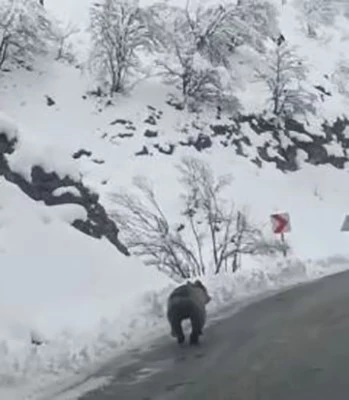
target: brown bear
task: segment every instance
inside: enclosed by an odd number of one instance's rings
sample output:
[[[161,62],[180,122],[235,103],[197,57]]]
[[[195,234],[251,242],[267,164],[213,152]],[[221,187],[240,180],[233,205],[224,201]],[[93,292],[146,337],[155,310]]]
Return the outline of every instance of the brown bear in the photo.
[[[190,318],[192,329],[190,337],[190,344],[198,344],[200,335],[202,335],[202,331],[206,321],[206,305],[211,299],[206,288],[200,280],[197,280],[193,283],[189,282],[174,289],[169,296],[167,304],[167,317],[171,327],[171,332],[172,336],[177,338],[178,343],[181,344],[185,341],[185,336],[182,327],[182,321]]]

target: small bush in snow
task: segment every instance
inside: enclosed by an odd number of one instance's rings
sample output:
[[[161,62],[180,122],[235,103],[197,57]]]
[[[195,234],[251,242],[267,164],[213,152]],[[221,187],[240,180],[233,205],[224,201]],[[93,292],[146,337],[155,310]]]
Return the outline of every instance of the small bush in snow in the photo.
[[[116,209],[113,216],[119,227],[127,247],[137,255],[142,257],[147,265],[154,266],[171,277],[178,280],[204,275],[208,272],[218,273],[229,269],[234,272],[239,268],[241,254],[268,254],[284,250],[275,243],[269,242],[263,237],[262,232],[249,221],[245,212],[235,209],[234,204],[224,196],[224,191],[229,187],[231,178],[227,176],[215,177],[209,166],[204,162],[194,158],[184,158],[179,166],[180,178],[184,190],[181,196],[182,209],[180,211],[181,221],[171,224],[158,202],[154,190],[144,178],[135,178],[135,184],[140,192],[140,196],[125,192],[112,194]]]
[[[108,87],[111,94],[124,91],[127,80],[131,74],[140,67],[139,50],[151,50],[153,46],[153,42],[146,23],[143,12],[139,6],[138,0],[105,0],[100,3],[93,4],[91,8],[90,27],[92,38],[92,50],[90,58],[90,62],[91,68]]]
[[[70,39],[79,32],[79,29],[70,23],[63,25],[61,23],[56,25],[53,31],[53,37],[57,47],[56,60],[62,60],[67,62],[71,64],[76,61],[76,57],[73,50],[73,45]]]

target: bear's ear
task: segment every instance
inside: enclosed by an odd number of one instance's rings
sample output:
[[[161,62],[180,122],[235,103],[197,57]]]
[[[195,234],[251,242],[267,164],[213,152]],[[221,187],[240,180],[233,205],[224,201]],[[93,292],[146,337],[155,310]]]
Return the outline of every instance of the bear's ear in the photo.
[[[207,291],[206,287],[205,286],[200,280],[196,280],[194,283],[195,286],[205,291]]]

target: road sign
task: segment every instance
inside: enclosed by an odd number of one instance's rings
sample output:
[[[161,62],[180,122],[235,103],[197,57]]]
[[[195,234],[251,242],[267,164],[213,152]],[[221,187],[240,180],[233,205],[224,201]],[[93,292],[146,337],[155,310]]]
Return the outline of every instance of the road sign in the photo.
[[[283,234],[291,231],[290,221],[290,217],[288,213],[280,213],[276,214],[272,214],[271,217],[273,232],[277,234]]]
[[[349,215],[346,216],[341,228],[341,231],[346,232],[348,232],[349,230]]]

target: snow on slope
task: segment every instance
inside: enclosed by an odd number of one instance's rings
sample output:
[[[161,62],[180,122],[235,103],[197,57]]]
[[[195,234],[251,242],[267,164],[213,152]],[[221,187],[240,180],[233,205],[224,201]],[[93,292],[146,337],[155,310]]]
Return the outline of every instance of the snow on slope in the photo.
[[[54,374],[63,369],[73,370],[83,365],[105,350],[122,346],[133,329],[134,318],[138,318],[137,311],[141,312],[140,298],[146,291],[164,287],[170,281],[154,270],[146,270],[137,259],[122,256],[105,240],[95,240],[77,231],[66,223],[77,217],[83,217],[84,209],[77,206],[63,206],[47,207],[28,198],[15,186],[0,178],[0,387],[26,378],[27,374],[32,379],[34,373],[46,372]],[[31,332],[48,343],[36,351],[30,344]],[[144,323],[143,329],[147,327],[147,319]]]
[[[83,209],[76,207],[46,207],[27,198],[17,188],[0,178],[0,398],[22,400],[25,394],[34,393],[32,399],[36,400],[37,390],[63,374],[79,371],[110,354],[141,342],[144,338],[168,332],[164,312],[165,298],[174,284],[156,272],[143,266],[140,261],[123,257],[108,242],[90,239],[66,224]],[[103,109],[91,99],[82,97],[92,85],[86,71],[46,60],[39,60],[34,71],[16,71],[1,77],[0,108],[17,121],[24,132],[21,149],[10,158],[11,166],[26,174],[34,159],[49,167],[82,176],[83,181],[101,194],[102,201],[111,211],[113,207],[109,195],[122,187],[131,188],[133,175],[142,174],[152,180],[164,209],[175,223],[178,216],[179,187],[175,165],[183,154],[192,154],[193,150],[181,149],[171,157],[157,153],[147,157],[134,157],[146,141],[143,134],[147,127],[144,121],[148,114],[147,105],[163,110],[163,117],[156,128],[163,144],[175,139],[184,125],[197,117],[175,110],[164,103],[168,89],[156,80],[142,82],[129,97],[116,98],[113,106]],[[286,236],[294,250],[288,261],[271,259],[243,259],[243,269],[233,276],[210,277],[207,283],[214,297],[208,312],[213,313],[228,303],[251,295],[336,272],[348,268],[348,236],[340,231],[341,223],[348,210],[349,187],[345,185],[349,170],[341,171],[328,166],[314,167],[307,165],[296,173],[284,175],[271,164],[259,169],[247,160],[234,154],[231,148],[213,148],[202,154],[195,154],[209,161],[216,173],[232,172],[234,179],[230,194],[237,204],[248,206],[252,218],[271,235],[269,214],[279,211],[290,211],[292,232]],[[281,26],[286,38],[296,44],[312,65],[311,83],[330,84],[322,79],[324,74],[331,74],[338,60],[344,57],[347,44],[341,40],[347,28],[341,25],[327,44],[303,38],[296,23],[291,1],[284,6]],[[87,1],[47,0],[47,6],[55,12],[84,26],[87,18]],[[247,111],[260,110],[264,102],[263,92],[253,82],[237,91]],[[332,119],[346,111],[347,101],[331,86],[334,95],[324,103],[321,115]],[[135,137],[122,139],[116,135],[121,132],[112,122],[119,118],[130,120],[136,127]],[[47,340],[47,344],[37,349],[29,345],[31,331]],[[92,157],[73,160],[71,154],[82,148],[92,151]],[[208,114],[198,122],[205,129],[212,115]],[[56,103],[51,108],[46,105],[45,95],[51,96]],[[318,121],[311,119],[312,128],[315,132]],[[15,389],[15,385],[24,389],[21,395]],[[93,160],[103,160],[104,164],[96,164]]]

